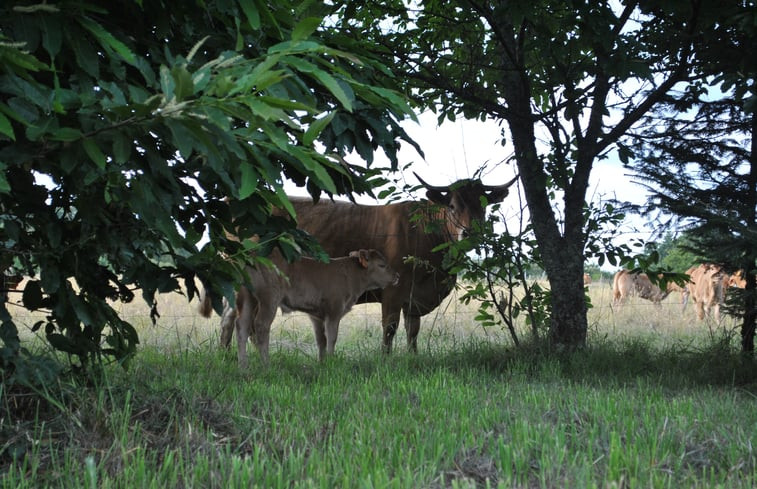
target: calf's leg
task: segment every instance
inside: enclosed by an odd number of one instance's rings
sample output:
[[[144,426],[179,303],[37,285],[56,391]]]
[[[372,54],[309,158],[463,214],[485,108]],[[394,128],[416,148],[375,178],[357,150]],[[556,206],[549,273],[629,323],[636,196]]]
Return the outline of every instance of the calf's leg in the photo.
[[[245,287],[241,287],[236,296],[236,321],[235,319],[238,351],[238,364],[241,369],[246,369],[248,366],[247,341],[250,336],[252,325],[253,317],[252,298],[249,292]]]
[[[236,309],[229,305],[224,297],[224,308],[222,313],[220,325],[221,329],[220,344],[223,348],[227,349],[229,348],[234,330],[237,314],[236,313]]]
[[[269,365],[269,338],[271,325],[275,317],[277,307],[277,303],[267,300],[261,300],[257,302],[257,312],[254,317],[253,325],[256,345],[264,365]]]
[[[324,323],[322,319],[312,315],[309,315],[310,319],[313,326],[315,336],[318,349],[319,360],[322,361],[324,358],[327,343],[327,339],[324,327]]]
[[[335,345],[337,338],[338,334],[339,322],[340,322],[339,318],[329,317],[325,318],[326,338],[327,342],[326,349],[326,355],[333,355],[335,350]]]

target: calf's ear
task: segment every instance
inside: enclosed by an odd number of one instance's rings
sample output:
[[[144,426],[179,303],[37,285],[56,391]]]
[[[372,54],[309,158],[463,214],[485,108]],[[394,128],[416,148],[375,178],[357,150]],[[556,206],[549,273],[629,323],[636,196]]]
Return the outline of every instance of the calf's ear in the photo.
[[[361,250],[349,252],[350,257],[358,259],[360,265],[364,268],[368,268],[368,250],[360,249]]]

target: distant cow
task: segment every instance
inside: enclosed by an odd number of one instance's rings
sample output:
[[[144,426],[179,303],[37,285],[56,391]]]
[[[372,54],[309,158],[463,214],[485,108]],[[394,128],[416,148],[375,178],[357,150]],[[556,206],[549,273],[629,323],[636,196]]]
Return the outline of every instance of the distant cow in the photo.
[[[685,296],[688,296],[684,301],[684,308],[689,296],[695,305],[697,316],[702,321],[711,311],[715,321],[720,322],[720,306],[723,304],[728,287],[745,287],[745,281],[739,272],[732,274],[727,274],[719,264],[705,263],[688,269],[687,273],[690,277],[690,281],[686,286]]]
[[[584,273],[583,276],[583,283],[584,285],[588,285],[592,283],[592,279],[590,275],[588,273]]]
[[[442,267],[444,252],[437,249],[444,244],[462,239],[475,221],[482,221],[485,217],[484,198],[488,205],[502,201],[508,193],[508,188],[515,183],[517,178],[501,186],[487,186],[476,180],[461,180],[448,186],[431,186],[419,179],[426,189],[427,200],[398,202],[384,205],[361,205],[348,202],[321,200],[316,204],[309,198],[289,197],[297,214],[297,227],[310,233],[330,256],[344,256],[351,250],[361,247],[379,249],[385,254],[391,267],[400,273],[399,286],[369,292],[358,299],[358,303],[381,302],[382,308],[383,348],[389,353],[402,313],[407,334],[407,342],[410,350],[417,351],[417,337],[420,325],[420,318],[435,309],[453,289],[457,278]],[[227,347],[231,337],[228,331],[222,331],[222,345]],[[226,321],[221,327],[228,330],[233,321]]]
[[[333,353],[340,320],[366,291],[398,284],[399,276],[389,265],[383,254],[375,250],[362,249],[350,253],[348,257],[334,258],[327,264],[306,257],[289,264],[278,254],[271,255],[271,259],[278,271],[268,267],[248,268],[251,290],[242,286],[236,296],[236,327],[238,347],[238,361],[241,368],[248,366],[247,341],[253,332],[256,346],[264,363],[268,363],[269,332],[278,307],[284,312],[300,311],[308,314],[313,325],[319,352],[319,359]],[[200,311],[206,318],[211,314],[211,300],[207,293],[202,302]]]
[[[613,281],[613,304],[620,305],[624,304],[630,296],[636,295],[641,298],[649,300],[658,305],[665,299],[672,289],[669,284],[665,292],[651,282],[646,274],[642,273],[633,273],[627,270],[621,270],[615,274]]]

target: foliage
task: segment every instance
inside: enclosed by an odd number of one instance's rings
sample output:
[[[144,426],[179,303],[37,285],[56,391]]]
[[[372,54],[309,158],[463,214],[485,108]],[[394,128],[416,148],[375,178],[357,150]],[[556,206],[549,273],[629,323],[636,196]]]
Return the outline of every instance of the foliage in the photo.
[[[500,206],[494,205],[491,219],[476,226],[465,240],[450,245],[446,260],[455,263],[449,267],[453,272],[459,274],[466,290],[460,299],[467,304],[474,300],[479,303],[476,319],[484,328],[504,324],[517,347],[521,342],[516,331],[516,321],[523,314],[531,333],[531,339],[535,341],[542,339],[549,321],[548,292],[534,278],[533,270],[541,265],[533,258],[534,241],[532,228],[521,219],[515,229],[510,229],[504,216],[497,212]],[[476,259],[471,261],[465,252],[476,251]],[[497,223],[505,228],[500,234],[493,231]]]
[[[380,180],[375,171],[347,163],[342,157],[353,150],[370,164],[374,152],[381,147],[395,164],[399,139],[408,139],[397,122],[412,113],[404,98],[389,88],[390,74],[384,66],[353,45],[344,51],[336,41],[324,42],[315,32],[327,11],[319,3],[239,1],[228,0],[177,2],[122,0],[107,3],[71,1],[50,3],[6,2],[0,8],[0,260],[1,269],[14,269],[32,277],[23,293],[23,308],[47,311],[46,319],[36,324],[54,348],[70,356],[74,364],[87,368],[106,354],[126,363],[139,342],[135,329],[112,309],[110,300],[131,301],[137,288],[146,302],[154,306],[155,293],[185,289],[190,299],[197,293],[195,278],[226,297],[242,279],[242,265],[278,246],[286,256],[317,251],[315,245],[293,229],[292,219],[271,215],[274,207],[293,213],[282,188],[285,176],[315,195],[366,193]],[[17,329],[2,304],[0,363],[5,375],[16,373],[27,352],[20,345]]]
[[[631,152],[619,139],[638,124],[641,118],[679,82],[700,80],[700,73],[693,68],[703,34],[717,28],[712,18],[721,2],[625,2],[547,1],[515,2],[426,0],[409,5],[399,0],[338,2],[339,32],[375,45],[376,52],[401,72],[407,90],[424,106],[437,112],[440,121],[460,117],[505,122],[509,131],[503,131],[503,140],[512,143],[521,184],[524,189],[539,258],[547,274],[552,292],[550,334],[551,342],[576,348],[585,345],[587,326],[582,277],[585,252],[603,254],[587,237],[595,231],[586,213],[586,193],[593,163],[615,153],[625,161]]]
[[[730,302],[729,311],[742,317],[742,346],[745,351],[753,351],[757,309],[757,284],[754,276],[757,271],[757,94],[755,87],[757,64],[751,57],[743,57],[744,49],[752,49],[757,41],[757,33],[754,28],[757,17],[754,7],[747,11],[729,3],[716,13],[716,18],[720,28],[706,36],[700,49],[703,62],[699,67],[709,78],[709,84],[690,84],[666,98],[665,103],[647,119],[644,129],[633,135],[634,148],[639,158],[630,164],[645,178],[651,193],[646,209],[647,213],[662,211],[673,215],[687,231],[687,247],[705,260],[723,265],[728,273],[741,270],[747,280],[746,289],[736,294],[738,300]]]
[[[693,243],[686,232],[682,233],[678,236],[675,236],[671,233],[667,231],[659,242],[650,242],[646,243],[645,251],[649,253],[656,251],[659,256],[659,264],[663,267],[672,270],[682,272],[687,270],[691,267],[706,260],[692,251]]]

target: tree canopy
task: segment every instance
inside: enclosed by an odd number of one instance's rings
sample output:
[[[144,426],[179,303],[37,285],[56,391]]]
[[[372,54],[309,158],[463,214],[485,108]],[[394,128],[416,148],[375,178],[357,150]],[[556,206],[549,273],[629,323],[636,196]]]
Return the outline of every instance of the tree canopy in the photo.
[[[180,2],[120,0],[111,2],[4,2],[0,10],[0,262],[6,273],[20,272],[31,277],[23,292],[22,307],[47,313],[36,326],[53,346],[86,367],[106,353],[124,363],[135,350],[138,338],[134,328],[114,311],[109,300],[132,300],[136,288],[154,310],[156,292],[185,290],[190,298],[196,293],[195,277],[228,297],[241,279],[242,264],[278,245],[287,257],[316,247],[293,228],[292,219],[271,216],[274,207],[292,211],[282,187],[286,177],[316,196],[369,193],[381,175],[374,169],[349,163],[343,157],[354,150],[370,165],[376,150],[383,149],[394,167],[400,139],[412,143],[397,122],[413,114],[404,97],[392,88],[390,71],[367,52],[350,43],[345,51],[336,38],[325,41],[316,32],[327,12],[320,3],[237,1],[229,0]],[[16,327],[4,302],[0,309],[0,364],[4,375],[30,376]]]
[[[687,230],[688,248],[707,261],[722,265],[730,274],[739,270],[747,280],[745,289],[735,294],[739,299],[730,303],[730,311],[742,318],[742,350],[754,351],[755,323],[757,319],[757,286],[754,275],[757,270],[757,121],[756,59],[742,54],[757,49],[757,8],[745,9],[738,5],[726,3],[715,15],[717,28],[703,36],[696,48],[700,58],[699,71],[708,76],[707,83],[689,84],[666,97],[658,109],[650,113],[641,129],[631,136],[638,157],[628,162],[642,177],[648,185],[651,195],[646,207],[647,213],[662,211],[674,217],[679,226]]]
[[[680,2],[538,1],[521,2],[474,0],[401,2],[384,0],[368,2],[347,1],[338,4],[339,30],[366,44],[376,44],[376,54],[395,66],[407,90],[421,104],[439,113],[439,121],[461,117],[500,121],[507,126],[502,141],[513,144],[513,157],[525,194],[539,258],[547,274],[552,292],[550,336],[554,345],[581,346],[586,342],[587,322],[582,282],[583,262],[595,253],[613,259],[625,253],[587,247],[592,221],[585,198],[593,163],[614,154],[627,161],[632,152],[620,139],[679,83],[704,83],[698,49],[717,27],[716,21],[722,2],[693,0]],[[731,2],[732,8],[745,8],[741,2]]]

